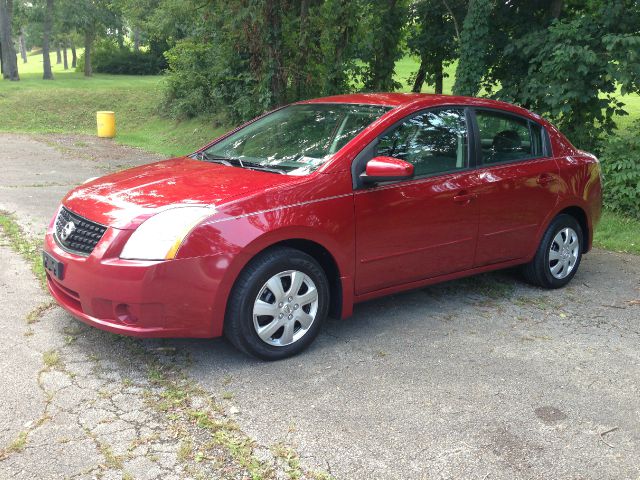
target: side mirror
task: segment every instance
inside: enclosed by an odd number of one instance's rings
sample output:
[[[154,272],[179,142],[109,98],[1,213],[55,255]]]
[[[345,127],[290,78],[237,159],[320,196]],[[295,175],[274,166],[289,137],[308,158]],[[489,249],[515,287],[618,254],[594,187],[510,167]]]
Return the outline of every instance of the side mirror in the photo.
[[[414,173],[414,166],[410,163],[403,160],[391,157],[379,156],[368,161],[366,165],[366,170],[360,176],[364,184],[372,184],[381,182],[396,181],[411,178]]]

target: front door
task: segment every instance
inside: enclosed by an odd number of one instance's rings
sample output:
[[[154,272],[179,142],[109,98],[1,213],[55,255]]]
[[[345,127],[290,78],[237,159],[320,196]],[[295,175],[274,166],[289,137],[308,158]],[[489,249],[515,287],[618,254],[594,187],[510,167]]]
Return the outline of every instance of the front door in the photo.
[[[475,199],[477,184],[477,174],[469,169],[469,138],[465,110],[460,108],[447,108],[420,112],[404,120],[381,136],[371,151],[371,157],[386,156],[403,159],[414,165],[414,179],[357,189],[355,195],[356,239],[356,276],[355,287],[357,295],[470,268],[473,262],[477,232],[477,203]]]

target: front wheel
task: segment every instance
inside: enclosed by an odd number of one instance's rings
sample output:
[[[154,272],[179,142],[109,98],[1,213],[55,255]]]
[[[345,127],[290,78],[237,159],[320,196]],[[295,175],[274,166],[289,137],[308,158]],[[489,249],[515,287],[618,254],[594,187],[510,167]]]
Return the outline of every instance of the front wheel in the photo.
[[[301,251],[286,247],[278,247],[263,253],[250,262],[240,275],[233,289],[229,300],[225,324],[225,334],[232,344],[242,351],[265,360],[277,360],[297,354],[311,344],[317,335],[321,324],[327,316],[329,301],[329,285],[322,267],[310,256]]]
[[[531,262],[524,266],[524,275],[528,282],[541,287],[552,289],[563,287],[571,280],[576,273],[581,262],[583,243],[583,233],[579,223],[571,216],[564,213],[555,217],[544,234],[535,256]]]

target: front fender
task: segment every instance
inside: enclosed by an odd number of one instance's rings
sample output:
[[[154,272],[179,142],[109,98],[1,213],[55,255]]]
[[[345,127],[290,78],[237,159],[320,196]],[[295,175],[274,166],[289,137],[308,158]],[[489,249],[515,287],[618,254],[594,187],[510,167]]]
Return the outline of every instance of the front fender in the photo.
[[[197,227],[185,240],[178,253],[178,257],[188,257],[201,256],[207,257],[208,274],[215,279],[216,290],[213,294],[213,303],[212,336],[222,335],[227,300],[236,279],[248,262],[263,250],[281,242],[295,240],[304,240],[316,243],[325,249],[333,256],[343,282],[347,283],[347,298],[342,299],[344,304],[352,300],[349,294],[352,290],[347,279],[352,279],[355,266],[355,236],[353,216],[353,195],[339,195],[290,207],[286,206],[251,214],[221,219],[211,219]]]

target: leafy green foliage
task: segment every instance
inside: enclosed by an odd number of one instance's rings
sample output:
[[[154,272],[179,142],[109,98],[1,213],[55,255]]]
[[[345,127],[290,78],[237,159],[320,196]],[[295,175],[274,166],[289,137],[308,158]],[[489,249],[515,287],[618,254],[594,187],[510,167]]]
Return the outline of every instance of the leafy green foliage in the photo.
[[[373,91],[392,91],[401,86],[393,79],[395,62],[402,56],[400,45],[401,34],[406,21],[407,11],[406,1],[400,0],[370,0],[364,4],[369,7],[359,14],[368,18],[367,41],[364,52],[368,67],[364,70],[364,77],[365,89]]]
[[[112,41],[109,40],[100,42],[96,47],[92,55],[92,67],[95,72],[116,74],[139,75],[156,75],[161,73],[167,66],[166,60],[161,52],[151,50],[143,51],[133,51],[126,47],[120,48]],[[81,55],[77,63],[76,71],[80,72],[84,70],[84,55]]]
[[[250,2],[218,2],[198,3],[197,15],[193,18],[191,33],[178,40],[166,54],[169,66],[164,110],[176,117],[191,117],[203,112],[221,114],[230,121],[236,122],[250,118],[267,110],[291,101],[320,95],[348,91],[354,74],[357,70],[355,39],[359,37],[356,30],[358,1],[338,0],[293,2],[289,0],[270,1],[258,0]]]
[[[420,57],[420,68],[409,80],[413,85],[412,91],[420,92],[424,83],[434,86],[436,93],[443,93],[443,80],[447,77],[446,68],[457,58],[458,38],[458,17],[463,18],[466,6],[466,0],[423,0],[412,5],[407,40],[409,51]]]
[[[493,0],[470,0],[467,14],[465,18],[461,34],[460,57],[453,92],[458,95],[474,96],[478,94],[481,85],[481,81],[487,70],[487,59],[490,42],[490,19],[493,8]]]
[[[190,40],[182,40],[166,53],[170,73],[167,78],[164,102],[164,106],[173,117],[195,117],[203,112],[212,111],[218,106],[214,96],[217,69],[213,48],[209,45]]]
[[[492,72],[493,81],[501,86],[496,94],[499,98],[517,102],[547,116],[579,147],[598,151],[600,142],[615,130],[614,117],[627,114],[617,94],[618,85],[624,93],[640,91],[640,11],[640,5],[633,0],[615,0],[604,2],[587,2],[584,7],[568,9],[562,17],[550,20],[539,12],[532,22],[535,27],[505,45],[500,55],[499,67]]]
[[[364,34],[363,29],[366,28],[363,23],[358,21],[360,17],[360,2],[347,0],[325,0],[316,9],[315,25],[314,30],[318,32],[320,57],[318,76],[320,83],[320,94],[325,95],[347,93],[354,89],[352,84],[361,79],[364,67],[357,61],[359,44],[357,40],[362,38]],[[308,90],[308,97],[313,96],[313,90]]]
[[[640,121],[636,121],[631,130],[609,138],[602,152],[601,161],[604,177],[604,205],[609,209],[640,220],[640,138],[637,134],[640,129]]]

